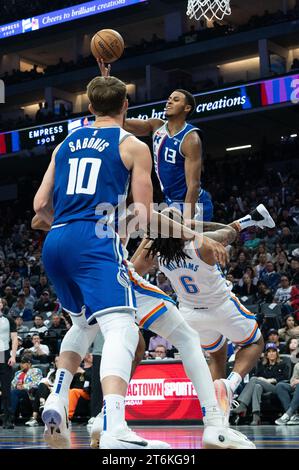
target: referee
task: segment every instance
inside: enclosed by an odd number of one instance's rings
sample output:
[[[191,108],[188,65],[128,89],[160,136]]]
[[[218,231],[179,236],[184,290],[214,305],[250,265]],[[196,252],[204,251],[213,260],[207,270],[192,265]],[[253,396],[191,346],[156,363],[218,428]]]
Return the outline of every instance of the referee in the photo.
[[[8,429],[14,429],[13,418],[11,414],[10,400],[11,384],[13,372],[12,368],[15,364],[16,360],[16,353],[18,344],[16,326],[13,320],[3,315],[3,303],[0,297],[0,375],[2,407],[4,412],[3,428]],[[10,340],[12,344],[10,354]]]

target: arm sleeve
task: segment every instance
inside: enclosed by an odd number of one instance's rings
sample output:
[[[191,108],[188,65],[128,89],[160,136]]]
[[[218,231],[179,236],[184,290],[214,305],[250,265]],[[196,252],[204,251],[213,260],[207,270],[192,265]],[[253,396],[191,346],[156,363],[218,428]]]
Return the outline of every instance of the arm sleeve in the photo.
[[[10,326],[10,333],[17,332],[15,321],[12,318],[8,317],[9,322]]]

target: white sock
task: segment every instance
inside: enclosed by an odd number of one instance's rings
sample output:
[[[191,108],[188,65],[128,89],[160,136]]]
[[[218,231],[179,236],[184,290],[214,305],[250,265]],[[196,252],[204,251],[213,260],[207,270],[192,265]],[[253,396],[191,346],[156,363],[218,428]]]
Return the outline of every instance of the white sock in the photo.
[[[73,374],[66,369],[62,368],[58,368],[56,373],[55,380],[53,387],[53,392],[65,401],[65,403],[68,403],[69,399],[69,391],[71,383],[73,378]]]
[[[233,393],[234,393],[236,389],[237,389],[240,384],[242,380],[242,378],[239,373],[233,371],[228,377],[227,379],[229,382],[230,387]]]
[[[125,423],[125,400],[123,396],[115,394],[108,394],[104,396],[104,404],[103,408],[104,412],[104,416],[103,431],[108,431],[112,433],[118,429],[124,427]]]
[[[255,226],[255,222],[252,220],[251,215],[247,214],[246,216],[242,217],[243,218],[237,220],[237,222],[240,226],[240,231],[241,231],[249,227],[254,226]]]

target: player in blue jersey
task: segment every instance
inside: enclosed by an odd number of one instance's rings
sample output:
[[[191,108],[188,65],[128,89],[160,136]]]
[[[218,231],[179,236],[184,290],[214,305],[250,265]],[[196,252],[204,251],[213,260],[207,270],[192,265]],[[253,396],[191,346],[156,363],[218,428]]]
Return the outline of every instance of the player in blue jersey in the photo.
[[[187,123],[186,119],[190,117],[196,108],[196,103],[192,94],[182,89],[174,90],[167,100],[165,114],[167,121],[161,119],[151,118],[146,120],[140,119],[126,119],[124,128],[138,137],[152,135],[155,169],[167,204],[179,208],[184,214],[184,219],[196,218],[211,222],[213,215],[213,206],[210,196],[201,186],[202,158],[202,133],[200,129]],[[99,67],[103,76],[110,76],[110,66],[106,67],[102,61],[98,60]]]
[[[124,412],[126,391],[130,376],[132,362],[138,341],[138,330],[134,321],[135,310],[129,277],[123,262],[123,255],[119,237],[111,225],[119,200],[125,197],[130,177],[134,203],[142,203],[144,210],[139,213],[139,228],[146,228],[151,215],[152,187],[150,176],[151,170],[151,156],[147,146],[121,128],[128,105],[125,84],[114,77],[97,77],[89,83],[87,90],[91,112],[96,115],[95,125],[74,131],[55,149],[50,164],[34,200],[34,207],[38,220],[52,227],[43,246],[43,260],[45,268],[55,287],[56,292],[65,310],[71,314],[73,322],[73,333],[64,338],[53,391],[47,400],[42,417],[45,424],[45,439],[51,447],[65,448],[70,446],[67,418],[69,388],[73,375],[100,327],[105,338],[101,366],[101,380],[104,398],[104,427],[101,443],[101,448],[170,448],[168,444],[158,441],[147,441],[131,431],[126,425]]]
[[[193,95],[185,90],[179,89],[172,92],[167,101],[165,113],[167,121],[159,119],[125,119],[125,129],[138,136],[152,134],[155,169],[167,204],[181,209],[184,213],[185,218],[201,218],[205,221],[211,221],[213,214],[213,206],[209,194],[201,188],[202,150],[201,132],[199,128],[187,123],[186,119],[192,115],[196,105]]]

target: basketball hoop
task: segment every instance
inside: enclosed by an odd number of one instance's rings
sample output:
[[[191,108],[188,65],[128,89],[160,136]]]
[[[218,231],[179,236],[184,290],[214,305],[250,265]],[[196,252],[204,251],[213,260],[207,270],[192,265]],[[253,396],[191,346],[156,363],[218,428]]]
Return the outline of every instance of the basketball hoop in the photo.
[[[188,0],[187,16],[191,19],[195,19],[199,21],[203,16],[206,20],[210,21],[214,19],[222,20],[225,15],[230,15],[231,13],[230,0]]]

